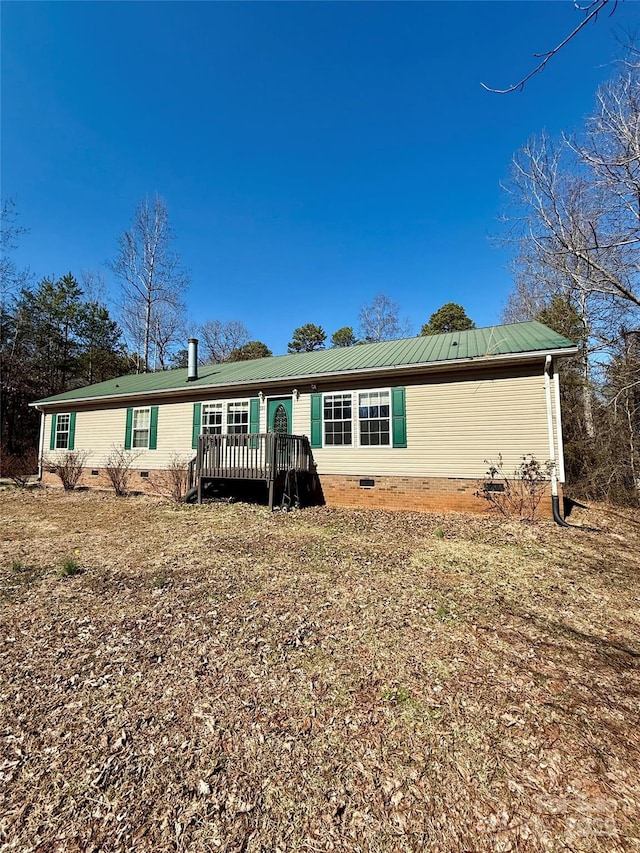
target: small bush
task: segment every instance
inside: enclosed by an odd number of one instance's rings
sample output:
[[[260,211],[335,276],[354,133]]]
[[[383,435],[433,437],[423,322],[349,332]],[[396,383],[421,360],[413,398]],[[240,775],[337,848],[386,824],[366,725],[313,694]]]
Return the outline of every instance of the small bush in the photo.
[[[129,492],[129,484],[131,476],[131,469],[140,454],[125,449],[121,446],[114,445],[111,452],[107,458],[105,463],[104,468],[117,496],[127,496]]]
[[[60,573],[62,577],[71,577],[82,573],[83,570],[75,558],[71,557],[66,557],[62,563]]]
[[[43,463],[45,468],[50,472],[55,474],[60,478],[65,491],[69,491],[74,490],[78,483],[83,471],[88,454],[84,451],[66,451],[61,455],[53,459],[48,459]]]
[[[516,518],[530,522],[534,521],[541,500],[546,492],[554,463],[547,461],[541,463],[532,455],[524,455],[511,476],[505,473],[503,460],[501,453],[496,462],[485,460],[488,467],[486,478],[475,493],[475,496],[488,501],[494,509],[506,518]]]
[[[170,458],[169,465],[166,470],[154,473],[151,479],[151,483],[154,490],[163,497],[167,498],[177,503],[183,502],[186,493],[188,489],[189,473],[189,461],[183,457],[177,454],[173,454]]]
[[[154,589],[163,589],[167,587],[170,583],[170,579],[165,572],[160,572],[154,576],[151,581],[151,587]]]

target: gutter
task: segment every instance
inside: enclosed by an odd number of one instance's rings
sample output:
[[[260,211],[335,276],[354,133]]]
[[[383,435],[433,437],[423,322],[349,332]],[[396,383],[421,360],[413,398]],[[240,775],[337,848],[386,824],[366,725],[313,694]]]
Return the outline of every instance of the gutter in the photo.
[[[578,347],[566,347],[552,350],[505,354],[500,355],[451,359],[434,362],[426,362],[351,369],[321,373],[297,374],[281,377],[265,377],[243,381],[235,381],[212,384],[199,384],[205,377],[195,383],[190,383],[189,387],[179,386],[166,389],[153,389],[117,394],[105,394],[98,396],[42,401],[28,404],[37,408],[41,406],[63,406],[67,404],[88,404],[109,400],[125,400],[151,396],[158,397],[183,392],[188,399],[193,399],[195,390],[224,390],[232,388],[250,388],[267,384],[275,385],[296,382],[320,382],[326,379],[341,378],[364,374],[369,376],[420,372],[426,369],[432,372],[444,371],[452,367],[496,365],[535,361],[543,357],[569,357],[578,354]]]

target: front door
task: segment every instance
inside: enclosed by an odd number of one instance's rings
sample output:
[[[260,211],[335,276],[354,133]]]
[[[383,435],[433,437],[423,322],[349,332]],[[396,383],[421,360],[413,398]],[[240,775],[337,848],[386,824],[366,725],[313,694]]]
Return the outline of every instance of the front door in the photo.
[[[291,434],[292,424],[292,397],[268,399],[267,416],[267,428],[269,432],[285,434]]]

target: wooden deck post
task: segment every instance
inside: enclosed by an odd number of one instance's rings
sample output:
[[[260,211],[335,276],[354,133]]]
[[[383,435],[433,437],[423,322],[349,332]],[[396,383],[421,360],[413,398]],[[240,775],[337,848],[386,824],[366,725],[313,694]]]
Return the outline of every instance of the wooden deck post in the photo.
[[[268,456],[270,464],[269,489],[269,510],[273,512],[273,508],[275,493],[275,481],[277,474],[276,462],[277,448],[277,433],[268,433],[269,444],[268,449]]]

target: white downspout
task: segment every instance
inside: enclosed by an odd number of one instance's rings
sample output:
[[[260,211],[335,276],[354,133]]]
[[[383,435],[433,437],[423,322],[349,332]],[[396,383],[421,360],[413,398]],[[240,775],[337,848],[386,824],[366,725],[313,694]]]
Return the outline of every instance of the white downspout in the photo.
[[[547,416],[548,437],[549,445],[549,460],[551,464],[551,472],[552,496],[558,496],[555,448],[552,405],[551,400],[551,384],[550,373],[552,369],[552,357],[547,355],[545,361],[544,375]]]
[[[549,439],[549,460],[551,467],[551,483],[553,519],[558,524],[566,527],[570,526],[560,515],[559,507],[558,482],[556,468],[556,459],[551,396],[551,374],[553,370],[553,363],[551,355],[547,355],[545,361],[544,373],[547,416],[548,435]]]
[[[556,423],[556,433],[558,448],[558,478],[560,482],[564,484],[565,478],[564,452],[563,439],[561,409],[559,378],[559,373],[555,369],[553,373],[554,391],[554,396]]]
[[[41,409],[37,409],[41,412],[40,433],[39,437],[38,460],[38,482],[41,482],[42,478],[43,468],[44,441],[45,429],[45,412]]]

